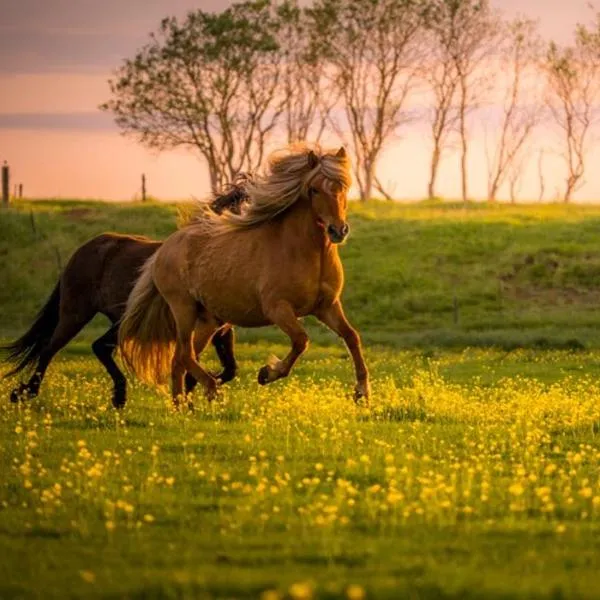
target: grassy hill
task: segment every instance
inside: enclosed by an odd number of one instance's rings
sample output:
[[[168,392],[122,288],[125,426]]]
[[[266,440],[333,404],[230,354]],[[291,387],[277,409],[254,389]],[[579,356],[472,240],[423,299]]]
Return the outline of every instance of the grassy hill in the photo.
[[[352,203],[350,214],[352,235],[341,251],[346,271],[344,301],[347,313],[367,342],[404,346],[448,346],[477,345],[553,347],[600,347],[600,207],[551,205],[531,206],[432,204],[405,205],[375,202],[364,205]],[[176,228],[177,206],[166,204],[126,204],[54,200],[19,203],[0,213],[0,337],[12,337],[26,328],[50,291],[60,271],[74,249],[89,238],[104,231],[129,232],[164,238]],[[262,330],[240,332],[247,339],[267,336],[281,338],[279,333]],[[323,342],[334,338],[329,333],[312,324],[312,335]],[[99,318],[84,335],[87,339],[104,325]]]

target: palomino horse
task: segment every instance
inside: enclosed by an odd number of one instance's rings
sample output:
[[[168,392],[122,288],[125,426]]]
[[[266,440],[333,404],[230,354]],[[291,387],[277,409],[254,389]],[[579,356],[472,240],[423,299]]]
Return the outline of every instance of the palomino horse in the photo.
[[[26,333],[14,342],[3,348],[8,354],[5,360],[13,363],[14,367],[6,377],[31,368],[35,369],[27,383],[21,383],[11,393],[11,401],[37,396],[46,370],[54,355],[72,339],[97,313],[104,314],[113,323],[108,331],[92,344],[92,349],[113,380],[113,405],[118,409],[126,404],[126,380],[113,358],[118,336],[118,322],[123,314],[129,294],[145,261],[161,246],[160,242],[143,237],[104,233],[88,241],[77,249],[66,266],[49,298]],[[223,383],[232,379],[237,371],[233,350],[233,331],[224,331],[213,337],[213,343],[224,370],[217,377]],[[214,198],[210,206],[216,213],[227,209],[237,213],[246,198],[243,181],[238,185],[233,185],[228,192]],[[186,389],[191,392],[197,381],[188,374],[186,378]]]
[[[357,381],[354,398],[369,397],[368,372],[362,355],[360,339],[345,317],[340,299],[343,283],[343,270],[337,247],[347,236],[349,229],[346,221],[347,193],[351,181],[349,160],[343,147],[336,153],[322,153],[300,145],[271,156],[268,174],[247,185],[249,201],[240,215],[226,213],[219,215],[203,210],[186,225],[166,239],[161,247],[146,263],[129,299],[119,332],[119,342],[125,361],[137,375],[149,381],[163,381],[171,374],[173,400],[177,407],[183,391],[183,374],[188,371],[202,384],[209,399],[216,393],[217,381],[194,360],[214,334],[233,325],[257,327],[275,324],[289,336],[293,348],[283,360],[273,359],[259,371],[258,382],[264,385],[286,376],[308,345],[308,335],[297,318],[312,314],[343,338],[353,358]],[[175,338],[175,349],[170,343]]]

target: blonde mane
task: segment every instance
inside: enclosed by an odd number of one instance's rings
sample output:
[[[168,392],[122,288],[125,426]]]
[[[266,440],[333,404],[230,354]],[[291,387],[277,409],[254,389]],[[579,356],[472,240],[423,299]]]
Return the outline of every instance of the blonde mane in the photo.
[[[318,145],[294,144],[269,155],[267,172],[248,181],[244,188],[249,200],[243,207],[239,215],[226,211],[218,216],[201,205],[198,212],[190,224],[204,223],[215,231],[248,228],[264,223],[287,210],[305,193],[316,176],[320,175],[330,182],[338,184],[346,191],[351,187],[351,171],[349,159],[346,155],[338,156],[336,151],[322,151]],[[311,153],[317,156],[316,165],[311,166]]]

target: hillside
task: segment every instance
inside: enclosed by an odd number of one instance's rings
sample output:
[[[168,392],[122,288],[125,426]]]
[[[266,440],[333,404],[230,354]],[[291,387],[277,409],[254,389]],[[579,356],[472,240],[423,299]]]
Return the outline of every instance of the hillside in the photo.
[[[547,205],[533,206],[430,204],[404,205],[376,202],[365,205],[351,204],[350,220],[352,231],[349,242],[341,249],[347,277],[344,299],[347,314],[358,327],[366,341],[401,346],[451,346],[478,345],[556,347],[600,347],[600,207]],[[51,290],[60,270],[76,247],[94,235],[107,230],[143,234],[160,239],[172,232],[176,225],[177,206],[164,204],[123,204],[76,201],[22,202],[0,213],[0,262],[1,266],[0,309],[0,338],[13,337],[26,327]],[[239,333],[244,339],[280,335],[263,330]],[[334,339],[319,327],[311,334],[321,341]],[[84,335],[88,339],[103,323],[98,319]]]

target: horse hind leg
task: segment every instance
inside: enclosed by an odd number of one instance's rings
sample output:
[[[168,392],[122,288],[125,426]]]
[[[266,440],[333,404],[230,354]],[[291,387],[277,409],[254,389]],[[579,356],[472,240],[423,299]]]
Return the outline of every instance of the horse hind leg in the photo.
[[[215,396],[217,387],[216,380],[200,366],[194,357],[195,351],[199,353],[203,350],[217,328],[217,324],[205,314],[199,316],[195,302],[183,300],[179,299],[167,299],[176,323],[177,335],[175,351],[172,363],[172,394],[174,405],[178,407],[183,393],[184,375],[186,371],[204,387],[205,394],[210,401]]]
[[[93,342],[92,349],[95,355],[105,368],[113,381],[113,394],[112,403],[115,408],[119,409],[124,407],[126,403],[126,391],[127,383],[125,377],[118,367],[113,357],[114,351],[118,343],[118,332],[119,324],[115,323],[104,334]]]
[[[61,310],[59,321],[48,343],[41,353],[34,373],[26,384],[22,384],[11,393],[11,401],[14,402],[25,396],[29,398],[33,398],[37,396],[46,371],[51,361],[58,352],[78,334],[81,330],[91,319],[94,314],[75,317],[71,316],[63,310]]]
[[[306,350],[309,344],[308,336],[305,330],[296,317],[291,305],[286,302],[279,302],[273,308],[265,310],[267,317],[285,333],[287,334],[291,341],[292,347],[287,356],[282,361],[273,356],[269,361],[267,365],[263,366],[258,373],[258,383],[262,385],[275,381],[288,375],[296,361]]]
[[[223,369],[219,374],[213,375],[219,384],[223,384],[229,382],[236,376],[237,370],[237,364],[234,353],[234,335],[233,328],[227,326],[214,333],[212,338],[212,342]],[[191,393],[197,384],[196,380],[190,373],[186,373],[185,378],[185,388],[186,394]],[[199,348],[199,337],[196,332],[194,339],[194,351],[197,359],[204,348]]]

